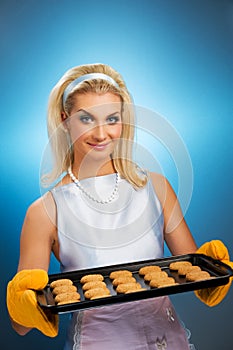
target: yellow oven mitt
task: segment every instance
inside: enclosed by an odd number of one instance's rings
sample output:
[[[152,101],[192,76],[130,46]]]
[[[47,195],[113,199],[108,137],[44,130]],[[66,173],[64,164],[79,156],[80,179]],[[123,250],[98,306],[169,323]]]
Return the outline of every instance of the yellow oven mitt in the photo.
[[[23,326],[30,328],[36,328],[41,331],[45,335],[51,337],[55,337],[58,333],[58,315],[55,315],[49,312],[44,312],[39,306],[37,302],[35,290],[41,290],[47,285],[48,281],[48,276],[46,271],[38,269],[31,270],[23,270],[17,273],[12,280],[8,283],[7,290],[7,306],[9,314],[13,321]]]
[[[207,305],[211,307],[216,305],[220,303],[224,299],[227,294],[231,284],[233,278],[231,276],[229,283],[225,285],[221,286],[208,288],[200,290],[195,291],[195,295],[203,302]],[[231,262],[228,251],[225,245],[219,240],[212,240],[214,241],[207,242],[200,247],[197,251],[197,253],[204,254],[220,261],[228,265],[233,269],[233,262]]]

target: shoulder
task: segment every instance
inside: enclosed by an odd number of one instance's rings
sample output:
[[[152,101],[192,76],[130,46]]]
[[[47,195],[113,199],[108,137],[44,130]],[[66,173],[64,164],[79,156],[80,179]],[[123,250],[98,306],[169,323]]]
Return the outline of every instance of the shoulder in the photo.
[[[156,186],[156,187],[162,184],[165,185],[168,181],[165,176],[164,176],[161,174],[153,172],[149,172],[149,177],[151,180],[154,186]]]
[[[36,200],[28,207],[26,214],[26,219],[32,221],[37,221],[42,220],[44,223],[47,219],[48,222],[55,222],[56,212],[56,208],[54,200],[52,195],[49,191],[47,193]]]
[[[163,208],[165,207],[166,203],[171,202],[175,202],[177,199],[176,195],[171,185],[167,179],[166,177],[161,174],[152,172],[150,172],[149,175],[151,181],[154,189]]]

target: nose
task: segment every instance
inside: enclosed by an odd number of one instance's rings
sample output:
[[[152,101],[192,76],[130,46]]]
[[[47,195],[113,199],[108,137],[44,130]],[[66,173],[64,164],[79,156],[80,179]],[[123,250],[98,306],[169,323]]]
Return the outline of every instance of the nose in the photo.
[[[100,142],[105,140],[107,136],[106,134],[105,125],[101,124],[103,125],[99,125],[94,128],[93,137],[96,141]]]

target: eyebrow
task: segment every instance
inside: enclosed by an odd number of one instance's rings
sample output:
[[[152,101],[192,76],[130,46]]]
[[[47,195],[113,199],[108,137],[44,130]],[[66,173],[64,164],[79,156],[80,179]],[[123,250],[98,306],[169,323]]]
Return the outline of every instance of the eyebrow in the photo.
[[[74,113],[74,114],[78,113],[83,112],[88,115],[94,118],[95,118],[95,116],[89,112],[84,109],[79,109],[79,110]],[[107,117],[109,117],[117,114],[121,115],[121,112],[119,111],[115,111],[117,112],[113,112],[106,116]]]

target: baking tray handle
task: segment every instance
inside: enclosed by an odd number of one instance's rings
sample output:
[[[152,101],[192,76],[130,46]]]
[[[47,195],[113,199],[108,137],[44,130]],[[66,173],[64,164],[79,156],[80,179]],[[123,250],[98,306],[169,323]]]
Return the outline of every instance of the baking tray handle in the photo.
[[[215,267],[220,268],[225,268],[227,271],[227,275],[228,273],[229,277],[233,277],[233,268],[231,268],[231,266],[223,262],[216,259],[212,258],[212,263],[213,263]]]

